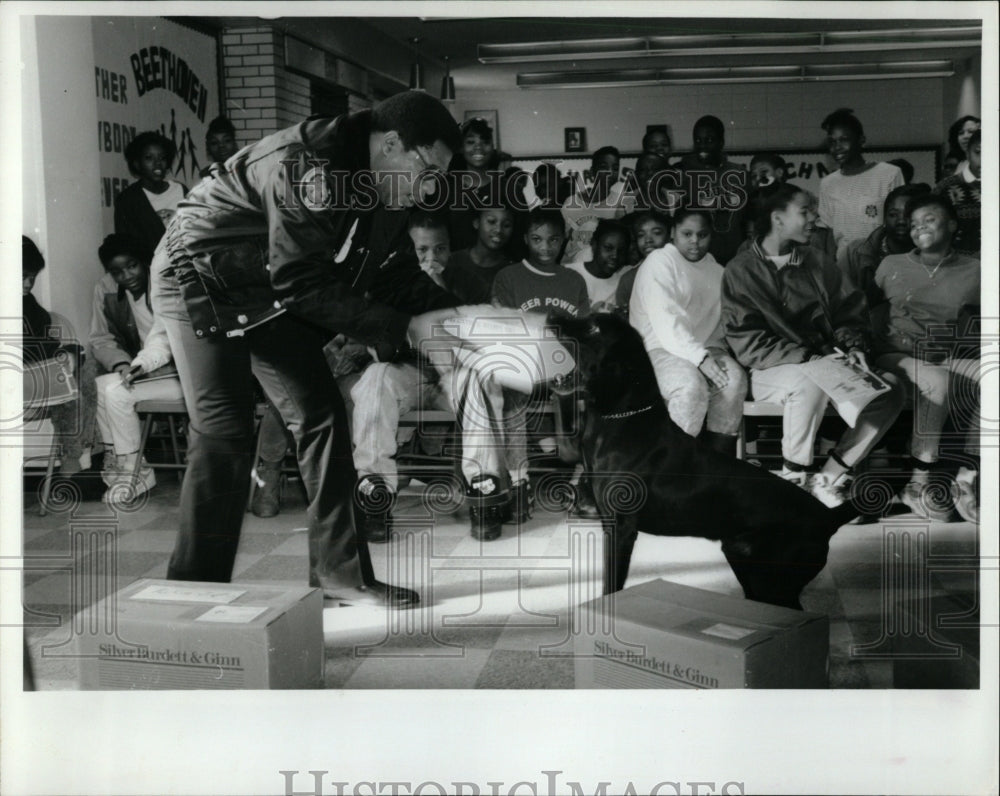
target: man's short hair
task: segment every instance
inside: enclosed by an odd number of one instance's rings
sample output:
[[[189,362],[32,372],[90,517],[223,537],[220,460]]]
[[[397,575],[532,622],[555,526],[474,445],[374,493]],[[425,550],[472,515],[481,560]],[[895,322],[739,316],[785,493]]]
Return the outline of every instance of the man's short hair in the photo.
[[[397,132],[405,148],[411,150],[418,146],[429,147],[439,140],[454,153],[460,152],[462,140],[458,126],[448,110],[440,101],[423,91],[410,90],[395,95],[376,105],[371,114],[372,132]]]

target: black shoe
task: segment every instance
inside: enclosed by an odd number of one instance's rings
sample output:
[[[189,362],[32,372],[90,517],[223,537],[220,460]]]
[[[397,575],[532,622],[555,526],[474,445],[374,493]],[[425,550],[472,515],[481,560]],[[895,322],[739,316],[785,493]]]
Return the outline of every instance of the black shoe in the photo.
[[[379,595],[385,604],[392,608],[406,608],[418,605],[420,601],[418,593],[414,590],[403,587],[390,585],[379,581],[374,581],[364,587],[368,591]]]
[[[508,523],[523,524],[531,518],[534,504],[534,496],[533,489],[527,479],[511,486],[510,499],[504,517],[504,522]]]
[[[492,475],[484,475],[472,481],[468,488],[467,497],[470,519],[470,533],[476,540],[491,541],[500,537],[506,509],[508,505],[507,496],[501,491],[499,479]]]
[[[389,541],[390,535],[391,508],[395,500],[395,495],[381,476],[371,475],[361,478],[355,490],[355,502],[356,506],[355,517],[358,534],[370,543],[384,543]]]
[[[281,468],[282,462],[268,462],[261,459],[257,464],[253,474],[254,486],[254,492],[251,504],[251,512],[256,516],[262,518],[268,518],[276,516],[280,513],[281,503]]]
[[[332,602],[336,602],[342,607],[388,607],[396,609],[401,609],[416,606],[420,601],[418,592],[403,587],[393,586],[378,581],[374,581],[370,584],[353,587],[335,588],[324,589],[324,599]]]

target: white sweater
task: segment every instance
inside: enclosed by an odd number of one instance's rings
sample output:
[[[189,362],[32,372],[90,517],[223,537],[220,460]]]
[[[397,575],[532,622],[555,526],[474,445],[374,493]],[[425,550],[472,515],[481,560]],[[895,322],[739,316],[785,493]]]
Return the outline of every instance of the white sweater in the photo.
[[[629,321],[642,337],[647,351],[659,348],[696,365],[700,364],[710,347],[724,348],[721,320],[721,289],[724,270],[710,253],[695,264],[686,260],[671,242],[664,247],[650,253],[639,267],[630,302]]]

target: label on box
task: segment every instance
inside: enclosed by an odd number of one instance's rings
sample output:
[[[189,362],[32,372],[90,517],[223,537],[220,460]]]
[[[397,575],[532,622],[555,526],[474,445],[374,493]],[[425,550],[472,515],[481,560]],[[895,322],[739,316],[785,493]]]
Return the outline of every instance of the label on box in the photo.
[[[701,633],[731,640],[738,640],[744,638],[757,632],[755,629],[740,627],[725,623],[716,623],[702,630]]]
[[[230,623],[249,623],[268,610],[267,606],[242,606],[220,605],[212,608],[198,617],[195,621]]]
[[[132,595],[131,600],[144,600],[178,602],[197,602],[217,604],[225,604],[233,601],[245,594],[246,590],[239,590],[215,588],[208,586],[197,586],[175,585],[151,585]]]

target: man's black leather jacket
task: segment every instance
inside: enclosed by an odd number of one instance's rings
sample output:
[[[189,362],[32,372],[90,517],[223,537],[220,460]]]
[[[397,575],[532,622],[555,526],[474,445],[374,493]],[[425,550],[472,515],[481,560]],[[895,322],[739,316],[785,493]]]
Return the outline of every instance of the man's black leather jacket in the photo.
[[[279,132],[239,151],[192,190],[179,207],[164,237],[171,270],[179,282],[196,336],[238,335],[286,311],[336,333],[341,332],[368,345],[397,348],[404,342],[410,316],[458,304],[458,300],[421,272],[406,230],[407,211],[389,211],[378,204],[369,167],[370,113],[366,112],[310,121]]]

